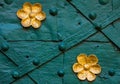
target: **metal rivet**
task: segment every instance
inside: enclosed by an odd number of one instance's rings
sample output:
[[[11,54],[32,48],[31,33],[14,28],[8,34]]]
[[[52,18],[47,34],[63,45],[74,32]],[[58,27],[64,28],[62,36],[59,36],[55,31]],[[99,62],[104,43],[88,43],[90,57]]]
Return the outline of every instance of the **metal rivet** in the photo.
[[[59,70],[57,73],[59,77],[63,77],[65,73],[64,72],[63,70]]]
[[[16,79],[19,78],[19,72],[15,71],[12,72],[12,77]]]
[[[40,64],[40,60],[38,59],[34,59],[33,62],[34,65],[36,66]]]
[[[101,5],[105,5],[110,2],[109,1],[109,0],[99,0],[99,2]]]
[[[112,69],[108,71],[108,73],[110,76],[114,76],[115,75],[115,71]]]
[[[11,3],[15,0],[5,0],[3,1],[7,4],[13,4]]]
[[[67,3],[64,3],[64,6],[67,6]]]
[[[53,16],[57,15],[58,11],[56,8],[51,8],[50,10],[49,8],[49,13]]]
[[[93,24],[95,25],[95,29],[99,31],[101,31],[102,26],[98,24]]]
[[[73,0],[67,0],[69,2]]]
[[[78,22],[78,25],[81,25],[82,22]]]
[[[99,46],[100,45],[96,45],[97,49]]]
[[[61,42],[59,45],[59,50],[64,51],[66,50],[66,47],[64,42]]]
[[[6,51],[9,49],[9,44],[7,42],[3,42],[5,43],[2,43],[1,48],[1,50]]]
[[[0,3],[0,7],[3,7],[5,5],[2,3]]]
[[[96,19],[97,15],[96,13],[92,12],[89,14],[89,18],[93,20]]]
[[[29,55],[24,56],[28,59],[29,57]]]

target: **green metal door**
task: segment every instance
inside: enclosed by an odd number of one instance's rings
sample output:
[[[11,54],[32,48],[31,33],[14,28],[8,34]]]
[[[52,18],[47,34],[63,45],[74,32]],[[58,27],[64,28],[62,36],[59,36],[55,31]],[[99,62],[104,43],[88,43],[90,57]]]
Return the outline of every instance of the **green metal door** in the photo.
[[[120,36],[120,5],[119,7],[120,1],[118,0],[19,0],[1,0],[0,3],[0,84],[109,84],[120,84],[120,79],[119,81],[120,75]],[[96,54],[97,58],[99,59],[99,63],[102,69],[102,71],[93,82],[84,81],[80,81],[77,77],[77,75],[73,72],[72,67],[76,61],[76,57],[81,53],[92,54]],[[46,14],[46,20],[42,21],[42,25],[39,29],[35,29],[31,27],[27,28],[23,28],[21,24],[19,19],[16,14],[17,10],[19,10],[25,2],[38,3],[42,4],[43,10]]]

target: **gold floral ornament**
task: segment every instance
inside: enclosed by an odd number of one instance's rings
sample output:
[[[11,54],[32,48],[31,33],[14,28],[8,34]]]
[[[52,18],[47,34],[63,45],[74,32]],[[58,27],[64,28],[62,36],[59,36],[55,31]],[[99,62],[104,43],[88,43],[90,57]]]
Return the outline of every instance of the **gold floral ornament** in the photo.
[[[17,16],[21,19],[23,20],[21,22],[22,26],[27,27],[33,26],[35,28],[39,28],[41,25],[41,21],[45,19],[46,18],[46,14],[42,11],[42,7],[41,4],[37,3],[36,3],[32,5],[31,3],[27,2],[26,1],[23,5],[23,8],[18,10],[17,12]]]
[[[97,57],[93,54],[92,54],[88,56],[85,54],[81,54],[77,56],[77,63],[73,63],[75,64],[72,66],[74,72],[77,73],[77,77],[81,80],[83,80],[87,79],[88,81],[92,81],[96,79],[96,74],[99,74],[101,72],[101,68],[99,64],[98,63],[97,65],[98,61]]]

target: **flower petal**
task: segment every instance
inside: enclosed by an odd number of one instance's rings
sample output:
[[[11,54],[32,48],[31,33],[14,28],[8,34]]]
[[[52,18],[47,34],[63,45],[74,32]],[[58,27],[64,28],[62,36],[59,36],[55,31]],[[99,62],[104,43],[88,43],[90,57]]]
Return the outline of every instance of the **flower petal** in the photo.
[[[23,5],[23,10],[29,14],[31,11],[32,4],[28,2],[25,2]]]
[[[21,9],[17,11],[17,15],[20,19],[24,19],[28,17],[28,14],[23,10]]]
[[[35,17],[39,20],[40,20],[40,21],[45,19],[46,18],[46,14],[43,12],[38,13]]]
[[[83,66],[77,63],[74,63],[73,67],[73,71],[76,73],[77,73],[83,70],[84,69]]]
[[[32,24],[30,24],[31,21],[29,17],[27,18],[22,20],[21,23],[24,27],[28,27]]]
[[[94,65],[90,67],[90,71],[95,74],[99,74],[101,72],[101,68],[100,65],[96,64],[97,65]]]
[[[84,71],[79,72],[77,75],[80,80],[85,80],[87,77],[87,71],[83,70]]]
[[[32,12],[37,13],[42,11],[42,5],[38,3],[34,3],[36,4],[33,4],[32,8]]]
[[[41,22],[38,20],[34,18],[31,20],[31,25],[35,28],[39,28],[41,26]]]
[[[79,64],[84,65],[87,63],[87,55],[85,54],[79,54],[81,55],[77,56],[77,60]]]
[[[97,59],[96,55],[92,54],[88,56],[87,62],[91,64],[92,65],[94,65],[98,63],[98,59]]]
[[[29,14],[30,18],[34,18],[36,15],[37,14],[32,12]]]
[[[87,79],[88,81],[92,81],[95,80],[96,76],[96,75],[88,71],[87,74]]]

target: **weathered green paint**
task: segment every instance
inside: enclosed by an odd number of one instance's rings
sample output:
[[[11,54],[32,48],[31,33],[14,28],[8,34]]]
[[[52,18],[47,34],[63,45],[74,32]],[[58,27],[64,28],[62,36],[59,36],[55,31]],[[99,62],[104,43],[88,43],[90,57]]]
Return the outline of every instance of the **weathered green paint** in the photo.
[[[45,12],[47,17],[45,21],[43,21],[43,23],[40,29],[34,30],[36,29],[30,28],[25,29],[21,26],[20,21],[20,20],[21,19],[17,18],[16,14],[17,10],[21,8],[23,4],[23,3],[28,1],[29,3],[29,0],[24,0],[18,1],[20,0],[14,0],[13,4],[9,5],[4,4],[4,8],[0,8],[0,27],[1,27],[0,29],[3,34],[3,35],[6,39],[11,41],[20,40],[38,40],[53,41],[59,41],[57,33],[57,25],[54,23],[57,23],[57,18],[56,16],[54,17],[49,14],[49,11],[50,7],[54,6],[56,4],[56,0],[53,1],[49,0],[45,1],[41,0],[42,1],[38,0],[32,0],[31,3],[33,3],[37,2],[41,3],[43,7],[43,11]]]
[[[78,45],[74,47],[65,54],[65,66],[66,64],[65,70],[66,72],[64,73],[66,73],[64,77],[64,84],[90,84],[86,81],[79,81],[76,75],[72,70],[72,66],[70,65],[72,65],[76,62],[76,58],[78,54],[79,56],[79,53],[83,53],[90,54],[94,52],[94,54],[96,54],[99,60],[99,63],[102,67],[102,73],[99,75],[98,76],[96,80],[91,83],[92,84],[103,84],[101,83],[106,84],[108,83],[113,84],[119,84],[119,72],[120,74],[119,70],[120,70],[119,66],[120,62],[119,63],[120,57],[119,59],[120,54],[119,51],[116,51],[113,46],[109,43],[93,42],[85,42],[82,44]],[[108,71],[112,69],[114,69],[116,73],[114,76],[109,76]],[[107,76],[107,80],[106,78]]]
[[[119,68],[120,62],[120,54],[119,50],[120,46],[119,39],[120,35],[119,33],[120,27],[119,29],[120,24],[118,19],[120,18],[120,11],[119,0],[89,0],[91,1],[85,0],[30,0],[1,0],[0,5],[0,84],[27,84],[25,83],[32,84],[109,84],[119,84],[120,72],[120,66]],[[92,54],[96,54],[99,60],[99,62],[102,68],[102,73],[97,76],[96,80],[92,82],[84,81],[80,81],[77,77],[75,73],[73,73],[72,68],[73,63],[76,62],[76,56],[81,53]],[[37,2],[42,4],[43,8],[47,16],[46,20],[42,22],[42,26],[38,29],[34,29],[31,27],[26,29],[22,27],[19,20],[16,15],[16,11],[21,8],[23,3],[27,1],[33,3]],[[100,28],[96,28],[96,24]]]
[[[105,35],[109,36],[107,37],[120,48],[120,34],[119,36],[120,26],[119,28],[120,24],[118,20],[117,22],[113,23],[113,25],[111,25],[107,28],[102,31],[106,34]]]
[[[101,32],[97,32],[96,34],[85,40],[88,40],[86,41],[97,42],[109,42],[109,41]],[[98,39],[98,37],[99,37],[99,38]]]
[[[26,77],[23,77],[15,82],[11,83],[14,84],[35,84],[30,78],[25,76]]]
[[[11,3],[15,0],[4,0],[5,3],[9,5],[9,4],[13,4]]]
[[[71,3],[73,5],[85,16],[89,19],[89,14],[92,12],[96,13],[97,17],[94,21],[92,20],[91,20],[95,25],[96,23],[102,25],[102,27],[105,27],[110,24],[114,21],[118,19],[120,16],[120,12],[119,14],[120,10],[120,9],[118,5],[117,4],[117,8],[115,8],[114,9],[115,5],[114,6],[111,4],[116,4],[114,3],[120,4],[120,2],[119,1],[115,1],[113,0],[113,3],[112,0],[101,0],[102,1],[108,1],[110,2],[106,5],[102,5],[98,3],[100,2],[98,2],[99,0],[95,0],[96,1],[90,0],[91,3],[90,3],[87,1],[76,0],[72,0]]]
[[[99,0],[99,3],[102,5],[107,5],[105,4],[109,3],[110,0]]]
[[[33,78],[36,82],[38,84],[62,84],[63,81],[61,77],[59,77],[58,72],[59,70],[63,70],[64,69],[63,62],[63,55],[60,56],[56,58],[55,58],[49,62],[35,70],[29,74],[31,78]]]

